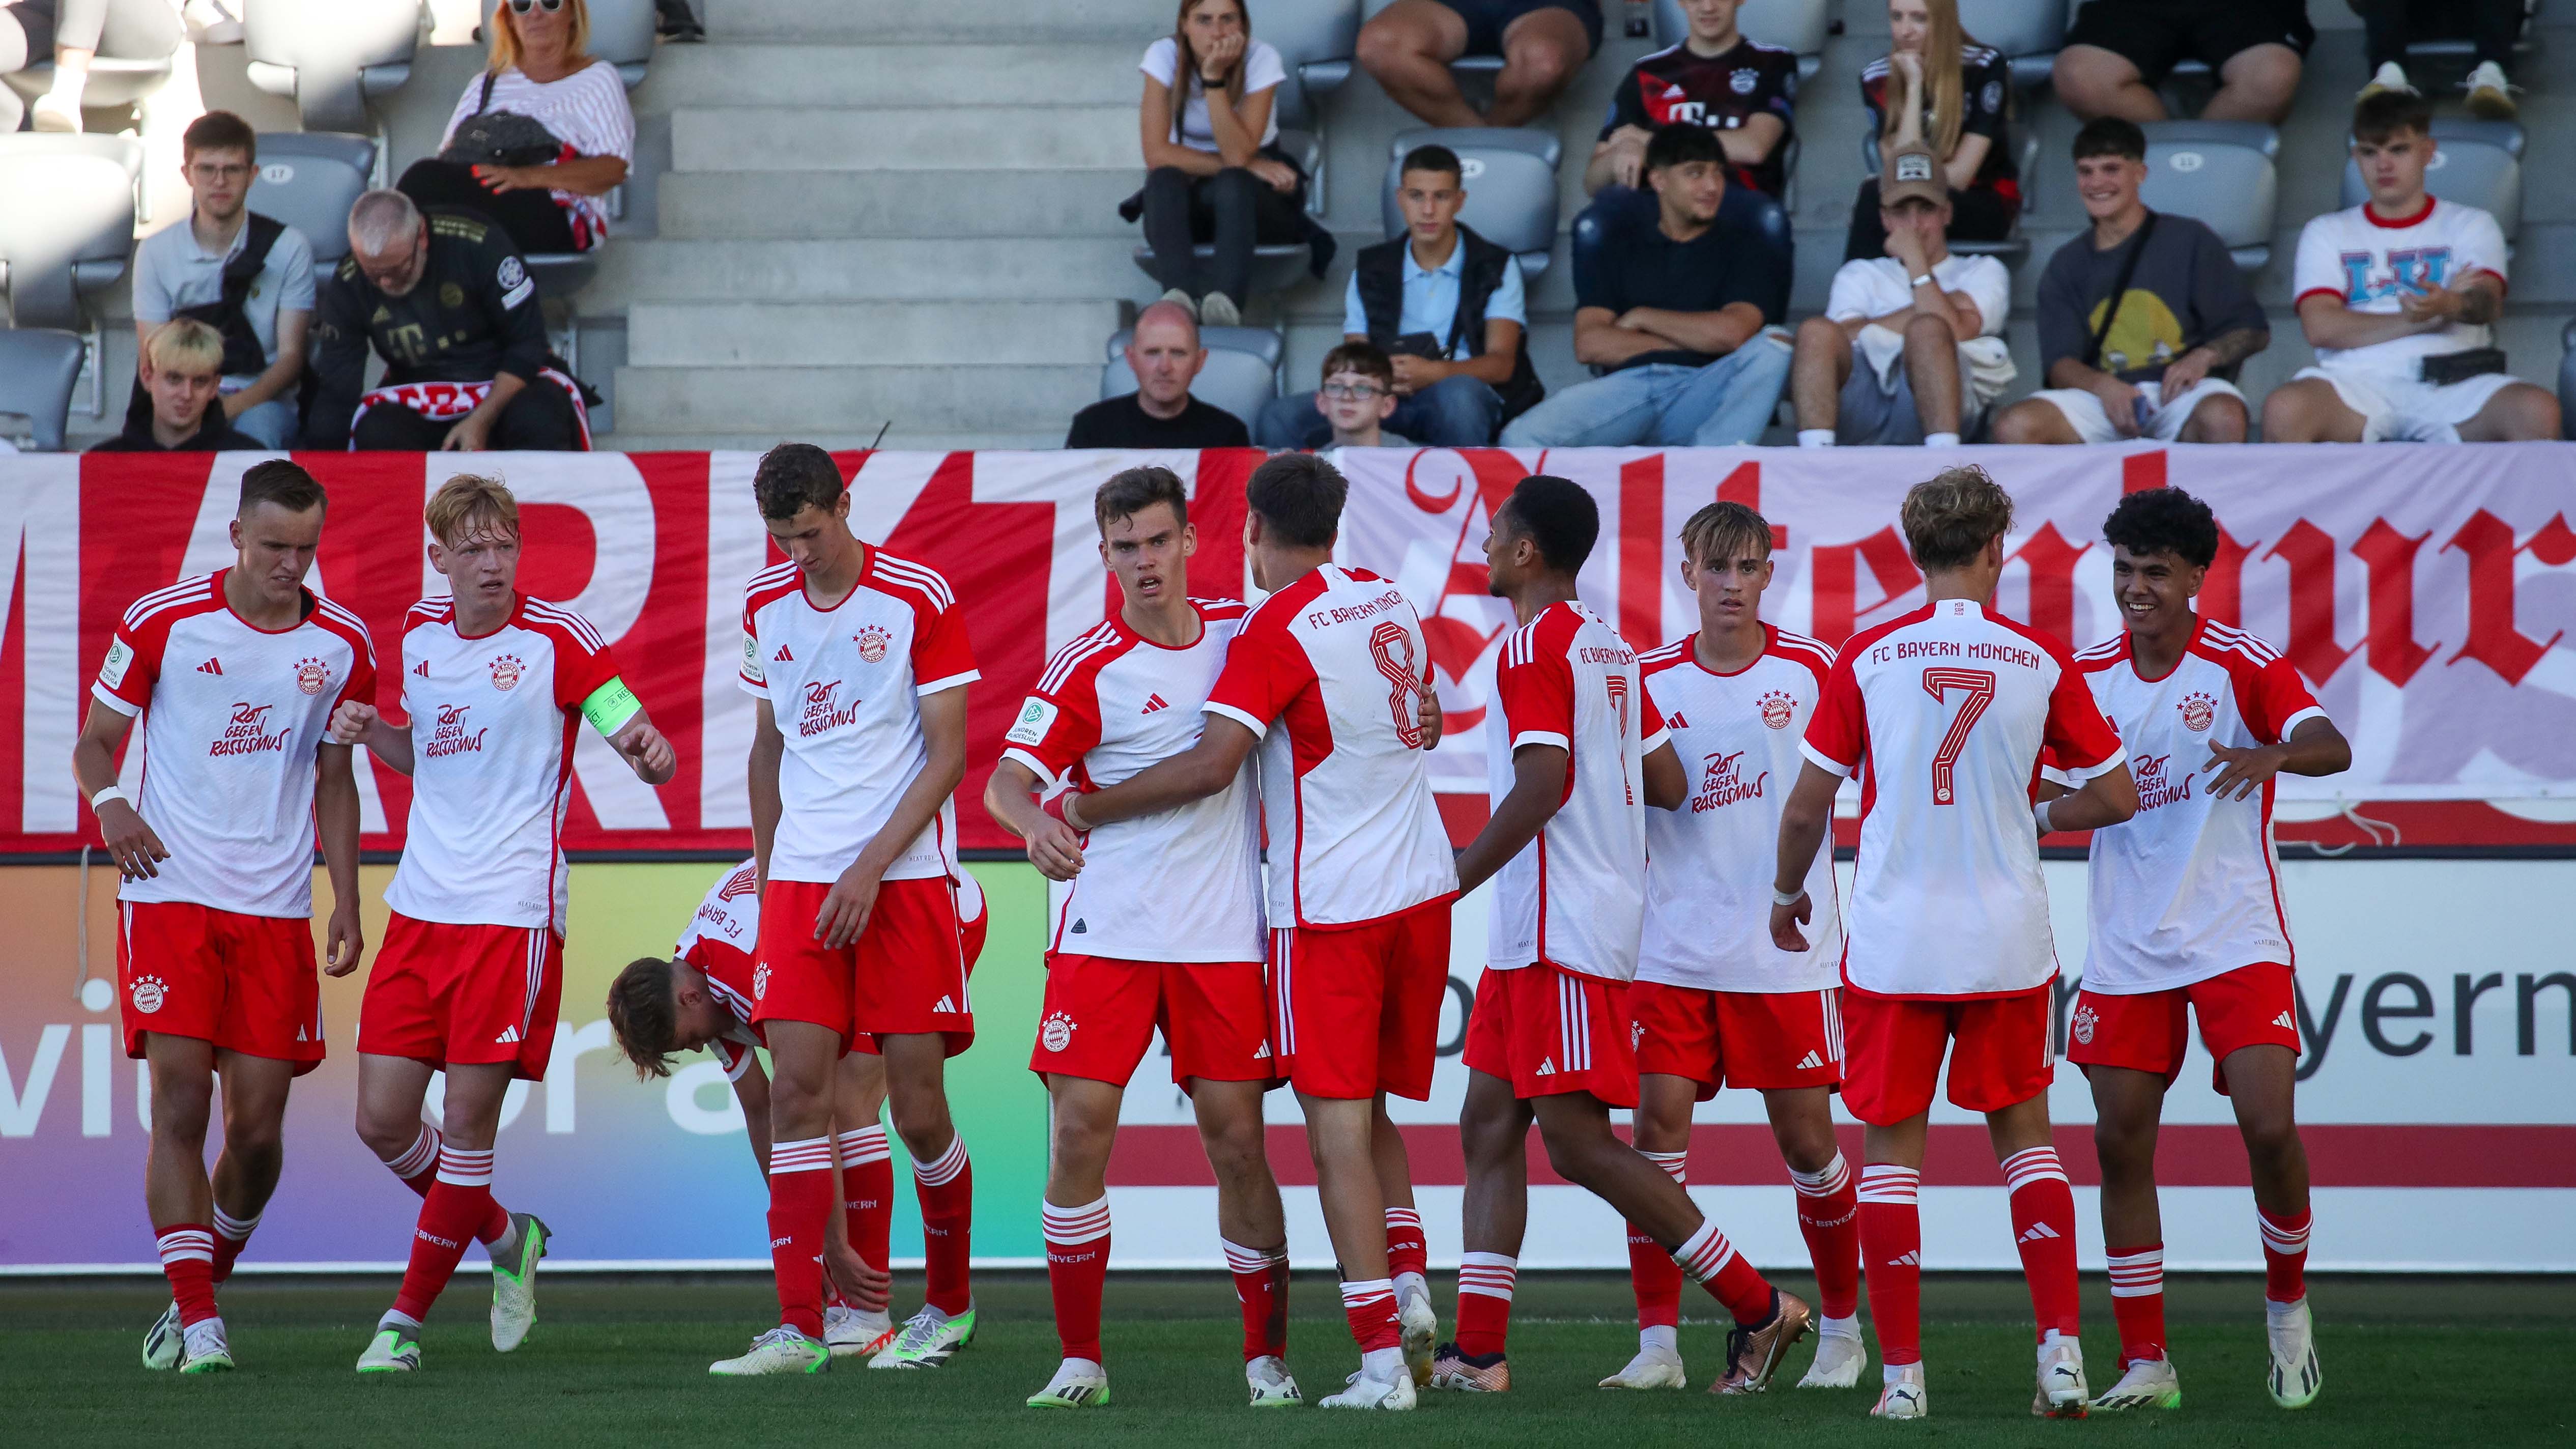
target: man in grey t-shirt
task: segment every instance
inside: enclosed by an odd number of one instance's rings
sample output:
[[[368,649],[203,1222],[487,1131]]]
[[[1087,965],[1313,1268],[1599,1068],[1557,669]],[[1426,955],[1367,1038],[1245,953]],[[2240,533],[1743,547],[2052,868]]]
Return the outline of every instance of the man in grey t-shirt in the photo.
[[[2037,444],[2105,443],[2147,435],[2168,442],[2244,442],[2249,422],[2247,402],[2229,379],[2241,361],[2269,344],[2268,323],[2223,243],[2206,225],[2191,217],[2150,213],[2138,194],[2146,174],[2144,133],[2132,122],[2104,116],[2086,124],[2074,144],[2077,186],[2093,227],[2066,242],[2052,257],[2037,287],[2039,344],[2048,388],[1998,414],[1991,430],[1997,442]],[[2125,269],[2130,275],[2118,298],[2111,296]]]

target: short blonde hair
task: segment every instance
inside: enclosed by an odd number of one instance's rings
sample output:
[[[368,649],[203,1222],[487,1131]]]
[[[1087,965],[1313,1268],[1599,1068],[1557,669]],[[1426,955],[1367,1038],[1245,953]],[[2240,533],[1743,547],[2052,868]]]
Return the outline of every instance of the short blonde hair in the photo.
[[[423,518],[431,535],[443,546],[453,547],[474,536],[510,537],[519,534],[518,504],[509,489],[497,479],[473,474],[461,474],[451,477],[430,499]]]
[[[494,9],[490,32],[487,71],[496,76],[520,63],[521,49],[509,0],[499,0]],[[583,68],[590,31],[590,23],[585,0],[563,0],[569,17],[568,58],[576,63],[572,68],[576,70]]]
[[[151,333],[145,345],[145,356],[155,371],[180,370],[220,373],[225,351],[223,339],[216,329],[202,320],[182,317],[167,321]]]
[[[1720,500],[1700,508],[1684,523],[1679,536],[1686,557],[1699,566],[1729,565],[1739,556],[1751,553],[1768,559],[1775,546],[1771,525],[1754,509],[1741,503]]]
[[[2014,518],[2014,500],[1981,466],[1965,465],[1949,468],[1910,489],[1901,506],[1900,523],[1917,566],[1927,572],[1963,567],[1974,560],[1987,544],[2009,532]]]

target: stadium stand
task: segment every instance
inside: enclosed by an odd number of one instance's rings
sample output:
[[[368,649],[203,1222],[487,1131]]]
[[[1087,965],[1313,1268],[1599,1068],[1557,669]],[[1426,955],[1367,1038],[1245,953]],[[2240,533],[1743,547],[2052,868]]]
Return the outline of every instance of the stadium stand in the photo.
[[[2436,198],[2479,207],[2494,215],[2510,248],[2519,234],[2523,212],[2523,171],[2521,160],[2526,136],[2518,123],[2438,116],[2433,124],[2437,152],[2427,171],[2426,190]],[[2339,205],[2357,205],[2368,196],[2357,164],[2347,158],[2343,169]]]
[[[46,205],[0,205],[0,289],[4,287],[11,326],[79,331],[94,363],[104,354],[103,319],[114,303],[108,294],[127,273],[133,246],[135,184],[123,164],[107,156],[68,151],[42,137],[0,136],[0,197],[43,197]],[[101,370],[91,367],[89,402],[96,408]]]
[[[2253,122],[2169,121],[2146,124],[2148,177],[2140,194],[2150,209],[2194,217],[2209,225],[2225,242],[2241,270],[2258,271],[2268,263],[2277,216],[2278,180],[2275,163],[2280,139],[2273,127]]]
[[[1504,128],[1430,128],[1400,132],[1392,138],[1379,200],[1385,236],[1394,236],[1405,229],[1397,197],[1402,157],[1420,146],[1445,145],[1459,156],[1468,197],[1458,221],[1516,254],[1525,279],[1534,279],[1547,269],[1558,230],[1559,188],[1557,172],[1564,149],[1557,136],[1542,131]]]
[[[74,332],[35,328],[0,329],[0,414],[25,417],[35,451],[59,451],[64,448],[67,417],[86,347],[82,338]],[[12,430],[0,426],[0,438]]]
[[[80,116],[60,110],[31,117],[36,129],[63,132],[87,129],[88,114],[137,105],[156,94],[172,77],[174,55],[183,33],[178,16],[159,0],[116,0],[94,16],[99,28],[89,42],[94,50],[81,83],[71,89]],[[16,6],[0,18],[0,26],[13,32],[8,51],[25,51],[24,64],[0,77],[8,89],[0,95],[0,133],[13,132],[38,100],[56,88],[58,50],[71,48],[72,38],[61,31],[60,5]]]
[[[305,130],[372,133],[378,129],[369,107],[404,86],[412,72],[418,33],[419,5],[413,0],[254,0],[243,17],[250,83],[266,93],[292,100]]]
[[[249,201],[251,209],[294,227],[311,245],[318,274],[325,273],[348,252],[347,219],[352,203],[368,186],[378,149],[369,137],[325,132],[279,132],[259,135],[259,165]]]
[[[1189,386],[1191,395],[1248,422],[1257,415],[1262,404],[1276,394],[1281,344],[1278,334],[1265,328],[1208,326],[1200,329],[1201,342],[1208,352],[1207,362]],[[1139,383],[1124,354],[1133,336],[1133,329],[1121,329],[1106,340],[1098,396],[1104,400],[1137,392]]]

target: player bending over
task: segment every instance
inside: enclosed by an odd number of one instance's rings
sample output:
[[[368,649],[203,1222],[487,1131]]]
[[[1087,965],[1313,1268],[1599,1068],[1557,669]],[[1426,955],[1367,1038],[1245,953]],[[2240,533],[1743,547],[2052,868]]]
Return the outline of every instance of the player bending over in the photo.
[[[1110,786],[1198,742],[1208,695],[1248,610],[1242,603],[1188,598],[1188,559],[1197,547],[1181,479],[1163,467],[1118,472],[1095,493],[1101,555],[1122,591],[1119,612],[1058,650],[1010,731],[983,798],[993,819],[1028,842],[1032,861],[1051,879],[1071,881],[1049,931],[1045,997],[1031,1066],[1052,1094],[1050,1167],[1041,1216],[1063,1363],[1031,1407],[1081,1407],[1110,1401],[1101,1344],[1101,1300],[1112,1238],[1105,1179],[1124,1089],[1161,1026],[1175,1082],[1189,1093],[1216,1184],[1218,1225],[1243,1312],[1245,1373],[1254,1407],[1297,1403],[1300,1393],[1284,1362],[1289,1272],[1280,1194],[1265,1157],[1262,1095],[1274,1082],[1263,981],[1257,786],[1249,757],[1216,795],[1078,834],[1035,801],[1040,792]]]
[[[2039,1341],[2033,1413],[2081,1416],[2088,1396],[2080,1353],[2073,1195],[2053,1147],[2045,1093],[2053,1074],[2051,986],[2056,970],[2033,820],[2033,786],[2044,749],[2081,789],[2047,807],[2058,829],[2092,829],[2130,818],[2139,804],[2119,742],[2060,642],[1992,610],[2013,500],[1979,468],[1959,466],[1909,490],[1899,521],[1924,580],[1925,605],[1851,637],[1839,650],[1804,738],[1805,767],[1781,816],[1770,931],[1780,950],[1811,950],[1799,927],[1815,914],[1807,886],[1827,837],[1838,783],[1865,765],[1860,842],[1844,952],[1845,1106],[1866,1125],[1859,1202],[1861,1246],[1885,1367],[1875,1416],[1912,1419],[1928,1413],[1920,1346],[1921,1231],[1916,1201],[1932,1095],[1949,1049],[1948,1100],[1984,1116],[2008,1186],[2013,1231],[2033,1300]]]
[[[118,965],[126,1053],[149,1063],[151,1127],[145,1198],[173,1299],[144,1342],[145,1367],[205,1374],[235,1367],[214,1294],[258,1223],[282,1171],[282,1123],[291,1080],[324,1059],[312,929],[311,876],[316,827],[335,899],[328,929],[330,975],[353,971],[363,950],[357,894],[358,803],[349,748],[324,737],[330,710],[342,700],[373,698],[374,651],[358,618],[304,586],[327,514],[324,489],[298,465],[274,458],[243,472],[230,566],[143,595],[123,614],[92,690],[93,701],[71,756],[74,777],[121,872]],[[210,1179],[203,1160],[215,1075],[221,1074],[225,1141]],[[136,795],[120,790],[114,754],[140,715],[141,744],[126,762]]]
[[[1500,650],[1487,748],[1493,807],[1488,823],[1457,859],[1462,892],[1491,879],[1489,964],[1478,986],[1463,1055],[1469,1074],[1459,1125],[1466,1164],[1457,1341],[1439,1349],[1432,1386],[1476,1392],[1510,1389],[1505,1347],[1517,1259],[1527,1220],[1526,1147],[1535,1120],[1555,1171],[1617,1207],[1735,1317],[1722,1392],[1758,1393],[1811,1321],[1809,1306],[1769,1285],[1665,1171],[1613,1134],[1609,1110],[1639,1103],[1627,994],[1637,966],[1647,859],[1645,808],[1673,809],[1687,800],[1687,780],[1631,649],[1576,597],[1576,576],[1599,535],[1598,505],[1579,484],[1545,475],[1524,478],[1495,512],[1485,548],[1491,594],[1511,601],[1518,624]]]
[[[758,701],[748,774],[756,860],[764,883],[751,1012],[772,1054],[769,1234],[782,1320],[743,1355],[710,1365],[716,1375],[820,1372],[832,1363],[823,1335],[823,1259],[832,1204],[834,1089],[841,1057],[865,1036],[881,1051],[895,1128],[911,1155],[925,1233],[927,1304],[869,1364],[873,1369],[936,1368],[973,1337],[975,1321],[970,1279],[971,1169],[944,1095],[944,1061],[972,1043],[973,1021],[954,885],[959,876],[952,794],[964,774],[967,685],[977,677],[961,611],[938,573],[862,543],[849,529],[850,499],[833,457],[814,445],[787,443],[762,456],[753,482],[764,525],[789,561],[754,575],[747,589],[741,683]]]
[[[1427,1098],[1447,977],[1449,918],[1457,877],[1422,753],[1437,741],[1428,656],[1417,614],[1391,580],[1330,562],[1348,485],[1332,466],[1309,454],[1280,454],[1260,465],[1247,483],[1246,546],[1256,583],[1271,595],[1243,620],[1204,707],[1207,719],[1197,744],[1102,791],[1063,796],[1064,823],[1079,832],[1162,812],[1228,791],[1258,744],[1264,811],[1272,847],[1267,876],[1274,1055],[1300,1098],[1349,1325],[1363,1352],[1362,1369],[1322,1407],[1403,1410],[1415,1407],[1417,1382],[1427,1382],[1435,1330],[1403,1143],[1384,1113],[1384,1094]]]
[[[419,1328],[472,1238],[484,1242],[494,1269],[491,1338],[497,1352],[515,1349],[535,1322],[534,1271],[547,1250],[547,1229],[534,1215],[504,1211],[490,1187],[502,1100],[513,1079],[543,1080],[557,1028],[567,881],[559,842],[572,770],[573,716],[585,718],[648,786],[671,779],[676,756],[621,678],[609,647],[586,618],[515,590],[522,540],[518,508],[508,488],[489,478],[458,474],[439,488],[425,510],[430,565],[449,580],[453,593],[414,604],[403,625],[401,704],[411,723],[396,726],[363,699],[342,702],[330,722],[335,741],[358,745],[414,782],[404,853],[385,897],[392,916],[360,1008],[358,1135],[423,1198],[400,1291],[356,1366],[361,1373],[419,1369]],[[432,1072],[445,1070],[444,1138],[420,1116]]]
[[[1696,597],[1700,628],[1690,636],[1638,657],[1689,782],[1685,805],[1646,814],[1645,917],[1636,983],[1629,990],[1639,1082],[1633,1142],[1641,1153],[1684,1183],[1694,1105],[1726,1086],[1759,1090],[1795,1192],[1798,1218],[1820,1289],[1817,1352],[1799,1387],[1851,1388],[1868,1361],[1856,1317],[1860,1274],[1855,1184],[1835,1139],[1829,1103],[1844,1074],[1839,987],[1841,931],[1829,843],[1819,846],[1804,880],[1814,906],[1809,953],[1782,952],[1770,940],[1767,879],[1781,806],[1800,767],[1799,741],[1835,655],[1824,644],[1762,623],[1758,610],[1773,573],[1771,525],[1741,503],[1719,502],[1700,509],[1681,529],[1683,581]],[[1680,1388],[1687,1382],[1676,1339],[1682,1274],[1663,1247],[1631,1224],[1629,1241],[1640,1328],[1640,1351],[1604,1388]]]
[[[2090,851],[2090,933],[2082,986],[2071,1017],[2068,1057],[2087,1073],[2096,1107],[2102,1217],[2125,1375],[2093,1404],[2096,1409],[2178,1408],[2182,1396],[2164,1335],[2161,1227],[2153,1168],[2161,1107],[2186,1054],[2188,1016],[2197,1015],[2217,1091],[2229,1097],[2246,1144],[2265,1262],[2271,1397],[2284,1408],[2305,1408],[2322,1385],[2303,1279],[2311,1221],[2308,1170],[2292,1107],[2299,1036],[2291,944],[2275,877],[2271,811],[2276,773],[2327,776],[2349,768],[2351,748],[2314,700],[2295,667],[2261,639],[2195,613],[2192,603],[2218,550],[2219,528],[2206,504],[2175,488],[2127,494],[2103,525],[2113,552],[2113,596],[2125,633],[2074,657],[2125,745],[2141,801],[2136,816],[2095,832]]]

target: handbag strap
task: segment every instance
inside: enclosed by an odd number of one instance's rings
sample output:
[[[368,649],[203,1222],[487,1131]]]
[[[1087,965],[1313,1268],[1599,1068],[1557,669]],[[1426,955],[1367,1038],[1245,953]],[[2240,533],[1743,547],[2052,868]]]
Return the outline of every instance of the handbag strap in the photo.
[[[2117,316],[2146,245],[2156,225],[2158,215],[2150,209],[2131,242],[2106,301],[2102,319],[2094,331],[2084,362],[2086,367],[2098,369],[2103,348]]]
[[[497,77],[495,73],[487,68],[480,85],[480,95],[478,104],[474,115],[479,116],[488,111]]]

